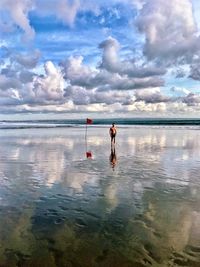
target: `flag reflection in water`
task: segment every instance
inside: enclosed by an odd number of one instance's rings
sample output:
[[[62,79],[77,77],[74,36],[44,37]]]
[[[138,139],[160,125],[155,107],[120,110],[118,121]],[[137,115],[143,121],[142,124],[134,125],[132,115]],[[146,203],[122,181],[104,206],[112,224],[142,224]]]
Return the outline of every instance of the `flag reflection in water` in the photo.
[[[86,154],[86,158],[92,158],[92,152],[91,151],[87,151]]]

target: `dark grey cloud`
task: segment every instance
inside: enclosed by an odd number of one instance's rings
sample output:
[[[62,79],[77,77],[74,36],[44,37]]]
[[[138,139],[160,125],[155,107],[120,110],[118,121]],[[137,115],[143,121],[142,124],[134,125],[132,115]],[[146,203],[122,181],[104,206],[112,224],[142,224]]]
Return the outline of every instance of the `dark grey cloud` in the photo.
[[[192,64],[190,68],[190,71],[189,78],[192,78],[194,80],[198,80],[199,82],[200,78],[200,63],[198,62],[193,64]]]
[[[189,106],[194,106],[200,104],[200,96],[199,94],[191,93],[189,94],[185,97],[182,98],[182,102],[187,104]]]
[[[108,39],[102,42],[99,46],[99,48],[103,50],[102,59],[102,61],[100,65],[100,68],[108,70],[110,72],[118,72],[118,71],[120,68],[119,64],[120,64],[118,56],[119,44],[117,40],[111,37],[108,38]]]
[[[164,80],[155,77],[153,78],[149,78],[137,79],[139,78],[132,79],[125,77],[123,78],[119,77],[119,78],[115,80],[111,83],[105,85],[99,86],[98,91],[118,90],[123,90],[123,91],[139,89],[150,88],[155,87],[159,87],[164,85]]]
[[[4,76],[6,75],[0,75],[0,90],[7,90],[11,88],[19,89],[21,88],[21,84],[19,80],[15,78]]]
[[[143,65],[139,67],[133,66],[135,65],[127,66],[122,61],[122,65],[124,65],[124,68],[120,69],[122,70],[118,72],[122,74],[127,74],[129,77],[142,78],[156,76],[161,76],[165,74],[166,73],[166,69],[161,66],[147,65]],[[129,65],[131,64],[126,64]]]
[[[14,69],[11,64],[10,64],[6,66],[1,69],[0,73],[5,76],[5,77],[14,79],[15,77],[17,80],[17,76],[18,70]]]
[[[28,54],[15,54],[11,56],[12,61],[19,63],[21,65],[26,68],[31,69],[35,68],[38,62],[41,55],[41,53],[37,50],[33,52],[30,54],[32,55]]]
[[[172,99],[169,97],[161,93],[162,92],[158,89],[154,88],[152,89],[146,89],[138,91],[135,92],[136,101],[144,101],[146,103],[155,103],[166,102],[170,102]]]
[[[179,68],[175,71],[174,70],[175,77],[178,78],[182,78],[186,77],[187,73],[187,71],[183,69]]]
[[[28,71],[24,71],[26,70],[22,71],[19,73],[19,78],[21,82],[25,84],[31,82],[33,82],[33,79],[35,75],[35,73]]]
[[[90,90],[86,90],[85,88],[76,86],[69,86],[65,88],[65,93],[64,95],[67,100],[73,100],[74,105],[80,105],[99,104],[103,104],[110,105],[116,103],[120,103],[122,104],[130,100],[130,94],[124,94],[119,92],[113,91],[102,92],[98,92]]]

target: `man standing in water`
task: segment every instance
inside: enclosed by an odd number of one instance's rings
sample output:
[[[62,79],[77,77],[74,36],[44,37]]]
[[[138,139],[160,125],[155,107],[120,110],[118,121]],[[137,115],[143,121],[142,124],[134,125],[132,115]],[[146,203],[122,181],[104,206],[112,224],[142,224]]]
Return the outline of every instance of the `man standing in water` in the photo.
[[[117,133],[116,126],[115,128],[115,123],[112,123],[112,126],[109,131],[111,139],[111,144],[114,143],[115,145],[115,137]]]

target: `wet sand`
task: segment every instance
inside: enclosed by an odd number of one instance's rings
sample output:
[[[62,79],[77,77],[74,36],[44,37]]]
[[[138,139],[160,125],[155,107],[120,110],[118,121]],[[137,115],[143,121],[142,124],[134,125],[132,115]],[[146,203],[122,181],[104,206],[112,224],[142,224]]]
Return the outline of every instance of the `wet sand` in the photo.
[[[99,128],[89,127],[86,147],[84,128],[0,130],[0,265],[1,266],[12,267],[17,266],[52,267],[76,267],[97,266],[104,267],[183,266],[200,267],[200,131],[181,127],[124,127],[119,129],[116,141],[115,150],[111,149],[109,137],[107,128]],[[87,159],[86,151],[91,153]]]

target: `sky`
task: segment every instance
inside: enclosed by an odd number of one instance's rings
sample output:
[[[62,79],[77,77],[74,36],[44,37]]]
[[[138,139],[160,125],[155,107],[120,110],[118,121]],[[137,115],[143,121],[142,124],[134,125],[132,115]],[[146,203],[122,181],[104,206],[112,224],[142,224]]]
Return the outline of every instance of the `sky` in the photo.
[[[43,119],[60,118],[107,117],[199,117],[200,113],[200,7],[199,0],[176,0],[170,1],[160,0],[49,0],[0,0],[0,119],[9,118],[39,118]]]

